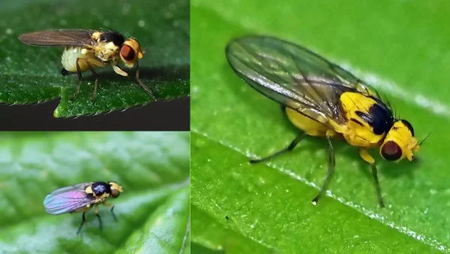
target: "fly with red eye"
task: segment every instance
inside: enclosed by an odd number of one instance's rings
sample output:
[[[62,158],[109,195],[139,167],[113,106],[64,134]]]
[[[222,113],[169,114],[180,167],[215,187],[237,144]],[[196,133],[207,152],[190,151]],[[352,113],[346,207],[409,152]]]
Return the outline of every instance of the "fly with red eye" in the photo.
[[[123,45],[120,51],[120,56],[124,59],[128,61],[132,61],[133,60],[135,56],[135,51],[129,46],[127,45]]]
[[[26,44],[36,46],[58,46],[65,47],[62,55],[61,62],[63,67],[61,73],[65,75],[76,73],[80,81],[77,86],[76,95],[80,93],[80,84],[82,80],[82,72],[90,70],[96,78],[94,87],[93,98],[96,97],[98,86],[98,75],[94,69],[111,65],[115,73],[122,76],[128,76],[128,72],[119,67],[119,63],[130,69],[135,67],[135,80],[149,95],[153,99],[155,99],[152,91],[140,80],[139,73],[139,60],[143,58],[144,54],[139,43],[136,39],[132,38],[125,39],[125,37],[119,33],[114,31],[103,31],[76,29],[65,29],[61,30],[49,30],[27,33],[20,35],[19,40]]]

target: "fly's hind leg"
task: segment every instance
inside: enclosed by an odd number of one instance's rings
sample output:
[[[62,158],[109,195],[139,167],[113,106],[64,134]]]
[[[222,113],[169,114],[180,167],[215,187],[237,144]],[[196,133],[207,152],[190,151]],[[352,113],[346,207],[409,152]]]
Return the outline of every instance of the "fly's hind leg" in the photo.
[[[365,161],[371,165],[371,171],[375,186],[377,198],[379,203],[380,207],[384,207],[385,206],[384,203],[379,182],[378,175],[377,167],[376,167],[374,158],[370,155],[366,149],[361,149],[359,153],[361,158]]]
[[[64,76],[66,76],[70,74],[71,73],[64,68],[61,69],[61,74]]]
[[[301,140],[305,137],[305,133],[301,133],[296,136],[296,137],[288,146],[270,155],[263,158],[257,159],[252,159],[251,158],[250,163],[257,163],[265,161],[273,158],[284,153],[288,152],[293,150]]]
[[[85,212],[83,212],[82,215],[82,220],[80,225],[77,231],[77,235],[79,235],[79,232],[80,234],[82,228],[84,224],[86,219],[85,218]]]
[[[327,175],[319,192],[316,196],[312,201],[313,205],[317,205],[319,200],[321,197],[325,192],[326,191],[334,173],[335,169],[335,154],[333,146],[331,141],[331,137],[327,136],[328,146],[328,170]]]

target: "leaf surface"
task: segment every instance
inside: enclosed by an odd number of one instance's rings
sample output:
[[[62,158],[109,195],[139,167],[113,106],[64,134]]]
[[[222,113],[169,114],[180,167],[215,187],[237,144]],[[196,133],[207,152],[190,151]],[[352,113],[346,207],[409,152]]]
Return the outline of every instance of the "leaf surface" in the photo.
[[[111,253],[115,251],[126,254],[132,242],[142,253],[154,249],[159,245],[163,246],[164,253],[188,253],[186,242],[189,237],[188,219],[189,215],[188,195],[189,157],[189,134],[185,132],[92,132],[42,133],[1,133],[2,144],[0,148],[1,167],[0,178],[2,216],[0,218],[0,253]],[[114,211],[119,221],[114,221],[107,207],[98,206],[103,222],[103,232],[99,228],[94,212],[88,212],[86,222],[80,235],[75,235],[81,220],[81,213],[66,214],[55,216],[46,213],[42,204],[45,195],[58,188],[85,182],[115,180],[124,187],[124,192],[118,198],[107,201],[115,205]]]
[[[147,104],[154,101],[134,80],[134,70],[129,71],[129,77],[123,77],[114,73],[111,67],[98,69],[100,86],[93,100],[95,78],[88,72],[83,73],[84,79],[81,83],[81,93],[74,97],[78,81],[76,75],[62,76],[60,73],[62,48],[34,47],[22,44],[17,38],[21,33],[52,29],[72,29],[117,30],[126,37],[133,37],[138,40],[145,52],[145,56],[140,62],[140,76],[144,84],[151,89],[157,100],[168,100],[188,96],[189,92],[189,21],[188,4],[186,0],[150,1],[141,0],[130,2],[124,1],[113,3],[107,0],[91,1],[67,1],[63,4],[55,0],[28,1],[21,0],[3,2],[0,12],[3,18],[0,22],[0,41],[3,45],[0,49],[0,102],[8,104],[32,104],[61,98],[60,103],[53,113],[54,117],[69,117],[98,114]]]
[[[195,134],[192,139],[192,207],[210,223],[202,223],[203,219],[194,219],[192,238],[197,248],[207,251],[234,250],[252,244],[258,245],[258,253],[325,253],[355,252],[360,253],[409,253],[418,251],[422,253],[449,252],[450,236],[447,230],[450,226],[447,213],[450,209],[448,176],[450,171],[447,153],[450,149],[450,139],[447,128],[450,122],[450,112],[448,83],[450,79],[448,53],[449,38],[442,33],[450,18],[445,12],[450,8],[448,2],[440,1],[431,3],[405,2],[372,2],[350,1],[339,2],[319,1],[265,1],[222,1],[210,2],[194,0],[192,10],[192,24],[198,24],[192,31],[192,129]],[[250,34],[261,34],[275,36],[304,46],[344,67],[373,86],[394,107],[396,115],[411,122],[419,139],[431,134],[418,153],[415,163],[406,162],[394,163],[382,161],[375,150],[371,153],[377,157],[381,184],[387,207],[381,210],[378,206],[368,166],[361,161],[356,149],[340,141],[335,141],[336,159],[336,171],[327,196],[314,208],[310,202],[317,192],[326,174],[326,141],[318,138],[307,138],[292,152],[260,165],[248,165],[248,158],[259,158],[285,147],[294,139],[298,132],[280,111],[278,104],[261,95],[236,76],[226,61],[224,50],[230,39]],[[230,239],[238,239],[231,245],[225,237],[221,240],[215,236],[232,231]]]

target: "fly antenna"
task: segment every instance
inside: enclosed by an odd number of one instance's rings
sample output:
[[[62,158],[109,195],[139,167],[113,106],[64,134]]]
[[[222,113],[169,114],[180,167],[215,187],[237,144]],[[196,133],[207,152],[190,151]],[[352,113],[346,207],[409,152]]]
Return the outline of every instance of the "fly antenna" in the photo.
[[[426,137],[422,139],[419,143],[419,145],[421,145],[430,137],[431,133],[429,133],[425,136]]]

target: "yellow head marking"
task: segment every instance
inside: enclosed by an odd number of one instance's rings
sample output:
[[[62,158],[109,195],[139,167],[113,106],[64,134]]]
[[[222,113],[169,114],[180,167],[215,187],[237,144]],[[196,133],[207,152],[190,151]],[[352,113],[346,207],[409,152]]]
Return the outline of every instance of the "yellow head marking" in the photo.
[[[123,193],[123,190],[122,185],[121,187],[118,183],[111,181],[107,183],[110,185],[111,192],[111,196],[115,198],[119,196],[122,191]]]
[[[400,160],[406,158],[410,161],[412,161],[414,157],[414,153],[418,151],[420,147],[414,135],[413,129],[410,123],[405,120],[397,120],[394,124],[386,136],[380,148],[380,153],[382,157],[388,160]]]

